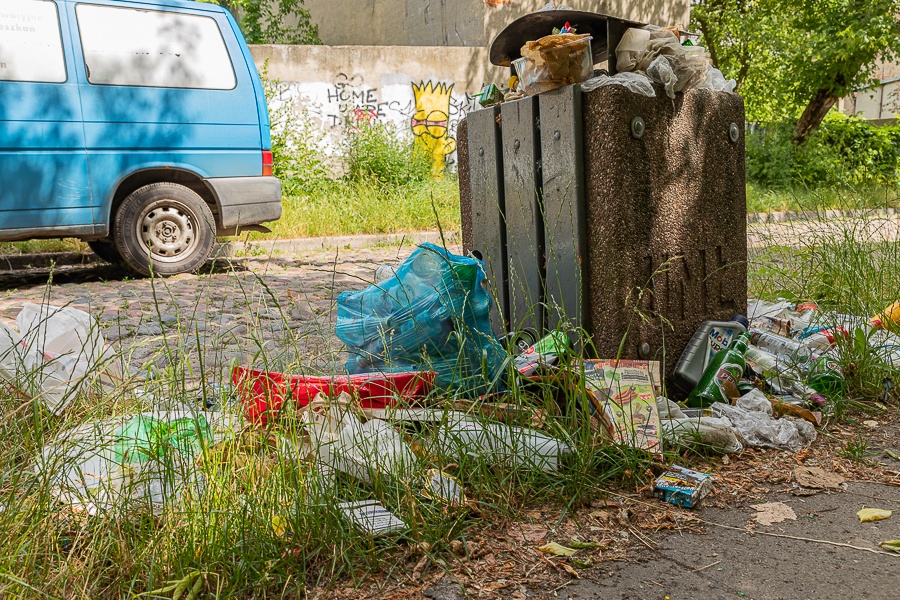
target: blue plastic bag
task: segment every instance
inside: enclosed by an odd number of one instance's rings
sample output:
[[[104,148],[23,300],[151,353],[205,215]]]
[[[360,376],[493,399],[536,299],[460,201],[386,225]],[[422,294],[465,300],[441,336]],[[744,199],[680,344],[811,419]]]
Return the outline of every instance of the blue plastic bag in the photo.
[[[502,367],[502,350],[491,332],[489,315],[493,300],[482,284],[485,276],[482,262],[476,259],[455,255],[435,245],[426,243],[419,247],[397,270],[395,276],[358,291],[341,293],[338,298],[336,333],[348,350],[347,370],[351,374],[373,372],[436,371],[436,387],[473,393],[482,392],[494,383]]]

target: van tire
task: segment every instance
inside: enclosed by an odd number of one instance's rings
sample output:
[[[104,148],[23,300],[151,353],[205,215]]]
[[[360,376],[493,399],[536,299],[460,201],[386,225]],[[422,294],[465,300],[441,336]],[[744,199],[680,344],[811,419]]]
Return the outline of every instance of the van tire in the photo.
[[[121,264],[123,261],[121,256],[116,246],[113,242],[109,242],[97,240],[87,241],[87,244],[92,251],[101,259],[106,262],[112,264]]]
[[[138,189],[125,198],[115,216],[114,237],[116,247],[127,266],[143,275],[155,274],[165,276],[195,271],[205,264],[213,250],[215,241],[215,224],[213,215],[205,201],[195,192],[182,185],[166,182],[149,184]]]

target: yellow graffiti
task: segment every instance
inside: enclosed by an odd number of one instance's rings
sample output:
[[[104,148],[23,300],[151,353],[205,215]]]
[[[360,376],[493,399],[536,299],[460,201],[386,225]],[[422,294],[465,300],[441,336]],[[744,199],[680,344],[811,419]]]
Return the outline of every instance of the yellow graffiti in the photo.
[[[415,100],[415,112],[411,120],[411,125],[417,147],[423,150],[432,160],[432,173],[439,177],[443,174],[446,163],[446,157],[456,151],[456,140],[449,136],[449,115],[451,98],[452,84],[448,86],[442,83],[435,85],[430,81],[418,85],[412,84]]]

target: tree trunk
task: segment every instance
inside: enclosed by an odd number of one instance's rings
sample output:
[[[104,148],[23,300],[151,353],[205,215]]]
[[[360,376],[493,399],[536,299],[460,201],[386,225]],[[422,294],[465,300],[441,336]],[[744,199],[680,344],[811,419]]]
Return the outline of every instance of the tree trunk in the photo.
[[[834,106],[838,99],[832,95],[830,91],[820,88],[814,97],[807,106],[801,116],[796,126],[794,136],[794,142],[799,145],[803,143],[807,138],[821,123],[828,111]]]

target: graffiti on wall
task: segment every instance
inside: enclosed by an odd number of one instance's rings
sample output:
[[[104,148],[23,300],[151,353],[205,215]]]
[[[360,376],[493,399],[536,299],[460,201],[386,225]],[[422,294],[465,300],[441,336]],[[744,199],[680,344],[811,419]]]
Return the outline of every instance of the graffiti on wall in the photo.
[[[414,93],[415,111],[411,118],[411,128],[417,146],[423,149],[432,161],[432,172],[437,175],[444,171],[448,156],[456,151],[456,139],[449,135],[449,129],[451,94],[454,84],[437,83],[429,81],[417,85],[413,83],[412,88]]]
[[[441,172],[446,165],[455,163],[456,146],[455,135],[458,123],[466,114],[477,107],[477,96],[461,90],[459,84],[434,79],[414,80],[406,75],[395,74],[381,77],[377,86],[359,74],[338,73],[331,82],[280,82],[275,104],[289,103],[303,109],[314,124],[322,130],[326,138],[323,150],[327,152],[337,148],[340,136],[360,122],[374,120],[395,126],[399,135],[413,135],[415,140],[432,158],[435,172]]]

